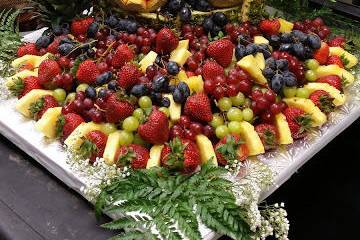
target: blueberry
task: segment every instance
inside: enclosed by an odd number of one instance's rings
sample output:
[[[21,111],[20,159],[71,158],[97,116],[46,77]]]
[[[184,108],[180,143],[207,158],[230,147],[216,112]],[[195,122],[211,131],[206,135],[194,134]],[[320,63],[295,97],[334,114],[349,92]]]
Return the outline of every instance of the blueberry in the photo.
[[[73,44],[68,43],[64,43],[60,45],[59,45],[58,49],[59,53],[63,56],[67,55],[72,51],[74,47]]]
[[[108,83],[108,88],[109,90],[113,90],[116,91],[118,87],[118,84],[116,80],[113,80]]]
[[[222,27],[226,25],[228,22],[228,20],[225,14],[221,12],[218,12],[214,14],[213,19],[216,24]]]
[[[278,48],[279,47],[281,42],[280,41],[280,37],[277,35],[271,35],[269,41],[270,45],[274,47],[274,48]]]
[[[284,51],[288,52],[292,50],[293,45],[289,43],[283,43],[285,44],[281,44],[279,48],[279,51]]]
[[[278,74],[275,74],[272,79],[271,82],[271,86],[270,84],[271,89],[277,93],[279,93],[282,88],[283,84],[283,79],[282,75]]]
[[[162,97],[161,93],[155,92],[151,92],[150,96],[153,102],[156,103],[160,103],[162,99]]]
[[[301,31],[297,30],[293,30],[291,33],[294,38],[303,43],[306,42],[307,38],[307,35]]]
[[[157,55],[156,59],[155,60],[155,65],[156,63],[159,67],[163,67],[163,63],[160,55]]]
[[[180,104],[184,102],[184,96],[180,90],[179,88],[176,88],[173,93],[173,98],[176,103],[180,103]]]
[[[96,52],[94,52],[96,51],[91,48],[90,48],[86,51],[86,55],[90,58],[96,57],[95,56]]]
[[[65,44],[63,43],[68,43],[74,45],[74,42],[68,38],[65,38],[61,40],[59,44],[60,45]]]
[[[112,28],[116,27],[118,23],[118,19],[114,16],[112,15],[105,20],[105,24],[111,27]]]
[[[57,25],[53,27],[53,31],[56,36],[59,36],[63,34],[63,30],[61,26]]]
[[[192,14],[190,8],[186,7],[182,7],[179,13],[180,20],[183,22],[189,22],[191,20],[191,16]]]
[[[183,5],[183,4],[182,0],[170,0],[168,3],[168,9],[170,13],[174,14],[176,13],[180,10]]]
[[[265,64],[266,66],[274,70],[276,69],[276,60],[273,58],[268,58],[267,60],[266,58]]]
[[[176,88],[176,86],[174,85],[169,85],[169,91],[172,93]]]
[[[95,38],[97,31],[98,33],[99,28],[99,24],[96,22],[92,22],[94,23],[91,23],[87,31],[87,37],[90,38]]]
[[[88,86],[85,91],[85,94],[88,98],[95,99],[97,94],[95,88],[91,86]]]
[[[266,44],[259,44],[258,46],[258,50],[264,55],[265,59],[269,58],[271,56],[271,52],[269,46]]]
[[[156,92],[159,92],[163,90],[167,90],[169,85],[169,82],[167,77],[163,76],[159,76],[153,81],[152,85],[152,89]]]
[[[206,32],[210,32],[213,28],[214,26],[214,22],[212,18],[210,17],[208,17],[204,19],[203,23],[203,27]]]
[[[170,105],[170,101],[168,97],[163,97],[161,100],[161,105],[164,107],[169,107]]]
[[[190,89],[188,85],[184,82],[180,82],[177,86],[177,87],[181,92],[183,95],[185,99],[190,96]]]
[[[275,71],[269,67],[266,67],[263,71],[263,75],[268,79],[270,79],[275,75]]]
[[[247,35],[243,35],[241,34],[239,35],[237,40],[239,44],[247,45],[250,41],[249,37]]]
[[[98,92],[98,97],[101,98],[105,98],[107,95],[108,90],[105,88],[101,88]]]
[[[179,70],[179,67],[177,63],[172,61],[169,61],[167,65],[167,71],[170,75],[174,75],[178,74]]]
[[[66,35],[67,34],[70,32],[69,29],[70,27],[68,23],[62,23],[61,26],[62,30],[62,34]]]
[[[246,47],[244,45],[240,44],[238,44],[235,49],[235,56],[238,61],[245,56],[246,56]]]
[[[301,43],[296,43],[293,45],[293,49],[292,49],[295,55],[301,59],[304,59],[305,55],[305,49],[303,44]]]
[[[140,97],[145,95],[149,92],[148,91],[147,87],[143,84],[138,84],[134,86],[133,86],[130,92],[130,94],[135,95],[133,96]]]
[[[196,9],[200,11],[206,11],[210,10],[211,6],[207,0],[199,0],[196,5]]]
[[[49,36],[45,35],[46,36],[42,36],[38,39],[37,40],[35,44],[37,49],[46,48],[48,47],[51,42],[51,38]]]
[[[321,40],[319,36],[315,34],[309,34],[307,37],[307,42],[309,46],[313,49],[319,49],[321,46]]]
[[[246,55],[255,54],[258,50],[258,46],[256,44],[250,43],[252,44],[248,44],[246,47],[245,51]]]
[[[293,42],[293,38],[291,34],[292,33],[283,33],[282,35],[281,33],[280,40],[282,43],[291,43]]]
[[[110,80],[112,76],[112,72],[110,71],[106,71],[108,72],[105,72],[97,76],[95,84],[96,83],[98,85],[103,85],[110,81]]]
[[[219,32],[222,31],[222,28],[219,26],[215,24],[214,24],[213,28],[210,32],[212,37],[214,37],[218,36]]]
[[[289,64],[287,60],[285,59],[278,59],[280,60],[276,60],[276,67],[280,70],[284,71],[288,69],[288,64]]]
[[[126,31],[131,34],[132,33],[136,33],[138,26],[138,25],[136,21],[129,20],[126,27]]]
[[[305,46],[304,49],[304,59],[309,59],[313,58],[313,51],[309,46]]]
[[[117,27],[116,25],[116,30],[121,31],[126,31],[126,27],[128,23],[128,20],[124,19],[120,19],[118,22]]]
[[[283,72],[283,80],[286,86],[290,87],[297,86],[297,80],[295,74],[291,73],[293,72],[285,71],[287,72]]]

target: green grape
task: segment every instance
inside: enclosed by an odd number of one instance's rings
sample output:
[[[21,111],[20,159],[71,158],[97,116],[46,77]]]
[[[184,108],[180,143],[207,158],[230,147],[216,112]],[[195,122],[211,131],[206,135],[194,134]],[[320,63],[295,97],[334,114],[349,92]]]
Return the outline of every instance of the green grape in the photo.
[[[141,145],[145,147],[148,147],[149,145],[149,143],[148,143],[142,139],[140,135],[137,133],[134,135],[133,143],[136,144]]]
[[[296,93],[296,97],[303,98],[309,98],[310,94],[309,90],[305,88],[298,88]]]
[[[81,84],[79,84],[76,89],[76,92],[80,92],[81,91],[85,92],[86,88],[90,85],[83,83]]]
[[[108,135],[116,131],[117,129],[116,125],[111,123],[105,123],[103,124],[102,125],[102,131],[106,134]]]
[[[297,90],[297,88],[295,87],[288,87],[284,86],[283,89],[283,93],[286,98],[290,98],[296,96]]]
[[[305,61],[305,64],[308,69],[312,70],[316,70],[319,66],[320,65],[318,61],[315,59],[309,59]]]
[[[213,113],[213,118],[211,122],[210,121],[210,125],[214,128],[218,128],[217,127],[224,124],[224,122],[223,118],[219,113],[215,113],[214,115]]]
[[[67,103],[71,102],[75,100],[76,94],[77,93],[73,92],[71,93],[70,93],[66,96],[65,103]]]
[[[243,93],[241,92],[239,92],[236,96],[230,97],[233,106],[242,106],[245,102],[245,97]]]
[[[239,134],[240,134],[241,130],[241,123],[237,121],[230,121],[232,122],[228,123],[228,128],[230,132],[230,133]]]
[[[152,106],[152,102],[150,97],[146,96],[142,96],[142,98],[141,96],[138,102],[139,106],[143,109],[150,108]]]
[[[250,98],[246,98],[245,101],[244,106],[249,107],[251,106],[251,99]]]
[[[305,73],[305,76],[306,80],[307,80],[312,82],[317,80],[317,76],[315,72],[316,71],[311,70],[307,70]]]
[[[230,109],[232,105],[231,99],[227,97],[225,97],[221,98],[218,102],[218,106],[221,111],[226,111]]]
[[[246,109],[243,109],[242,113],[243,115],[243,119],[244,121],[248,121],[248,122],[252,121],[253,117],[254,117],[254,113],[253,113],[252,109],[248,108],[244,108]]]
[[[133,132],[133,131],[137,130],[137,129],[139,125],[139,121],[135,117],[131,116],[129,117],[128,117],[124,120],[122,125],[123,129],[129,132]]]
[[[222,126],[218,126],[215,131],[215,133],[217,137],[217,138],[221,139],[227,135],[229,134],[229,130],[227,126],[225,125],[220,125]]]
[[[253,91],[257,90],[261,90],[261,87],[258,85],[253,85],[252,90]]]
[[[138,109],[135,109],[132,115],[133,116],[139,120],[140,121],[142,121],[143,120],[145,116],[144,111],[140,108],[136,108]]]
[[[170,112],[168,108],[164,107],[160,107],[159,110],[160,111],[164,113],[165,113],[165,114],[168,118],[170,116]]]
[[[130,132],[128,132],[124,130],[120,132],[119,144],[122,145],[127,145],[132,143],[134,139],[134,135]]]
[[[53,92],[53,96],[57,101],[61,103],[61,102],[65,101],[66,97],[66,91],[64,89],[60,88],[56,89]]]
[[[227,119],[230,121],[240,121],[238,122],[242,121],[243,117],[242,112],[239,108],[233,107],[232,108],[231,107],[227,113]]]

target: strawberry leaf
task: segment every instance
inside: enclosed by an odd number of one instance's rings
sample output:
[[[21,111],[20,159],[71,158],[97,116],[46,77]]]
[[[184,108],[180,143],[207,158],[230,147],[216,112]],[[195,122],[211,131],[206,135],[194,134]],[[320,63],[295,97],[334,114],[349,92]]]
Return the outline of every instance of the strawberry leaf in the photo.
[[[32,103],[31,104],[29,108],[30,114],[31,112],[31,118],[36,117],[36,116],[38,113],[39,112],[43,109],[45,102],[44,98],[42,98],[44,97],[40,98],[36,101]]]

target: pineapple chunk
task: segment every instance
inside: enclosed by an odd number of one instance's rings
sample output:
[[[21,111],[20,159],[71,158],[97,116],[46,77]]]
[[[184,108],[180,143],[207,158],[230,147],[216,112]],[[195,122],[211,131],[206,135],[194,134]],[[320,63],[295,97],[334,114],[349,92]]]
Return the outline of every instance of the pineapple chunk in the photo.
[[[347,68],[351,68],[358,64],[358,60],[357,57],[340,47],[330,47],[329,50],[329,54],[331,55],[335,55],[341,57],[342,57],[347,60],[345,67]]]
[[[279,24],[280,22],[280,27],[279,32],[282,33],[288,33],[292,31],[294,24],[281,18],[278,18]]]
[[[237,63],[241,68],[242,68],[248,72],[254,79],[256,82],[262,85],[266,85],[267,84],[267,80],[266,79],[263,75],[261,69],[257,66],[257,62],[253,55],[248,55],[244,57]]]
[[[317,127],[322,126],[325,122],[326,124],[327,119],[326,115],[309,99],[294,97],[292,98],[284,98],[283,101],[289,106],[298,108],[311,115],[312,121],[312,125],[313,127]]]
[[[84,140],[84,137],[90,132],[96,130],[100,130],[101,132],[102,126],[101,124],[97,124],[93,122],[89,122],[87,123],[81,123],[68,137],[64,142],[65,144],[70,150],[75,151],[79,150],[80,147]]]
[[[347,85],[351,84],[354,82],[355,78],[351,73],[335,64],[331,64],[333,65],[321,66],[320,66],[315,70],[316,72],[317,78],[318,78],[330,75],[336,75],[343,79],[346,84]]]
[[[13,81],[19,78],[22,79],[27,78],[25,77],[33,76],[37,77],[38,76],[37,72],[32,71],[28,70],[24,70],[20,72],[19,72],[12,76],[7,78],[6,81],[6,85],[9,89],[12,85],[13,87],[14,82]]]
[[[185,40],[183,40],[179,41],[177,48],[174,50],[182,49],[180,48],[187,49],[189,48],[189,40],[187,39]]]
[[[165,94],[162,96],[169,98],[170,102],[169,110],[170,114],[170,117],[171,121],[175,122],[179,121],[181,114],[181,104],[176,103],[173,98],[172,94]]]
[[[150,158],[148,160],[147,164],[146,169],[149,169],[153,167],[160,167],[161,164],[160,160],[161,156],[161,152],[164,146],[165,145],[153,145],[150,150]]]
[[[61,114],[62,107],[56,107],[54,108],[49,108],[43,115],[40,120],[36,123],[35,128],[39,131],[43,133],[46,137],[52,139],[56,137],[56,126],[58,118]]]
[[[203,90],[204,82],[201,75],[197,75],[199,76],[193,76],[189,78],[184,82],[187,83],[192,93],[193,92],[197,92],[195,93],[202,92]]]
[[[33,89],[18,101],[16,105],[16,109],[22,114],[26,117],[30,118],[31,117],[31,113],[29,110],[31,104],[35,102],[42,97],[46,95],[53,95],[53,91],[40,89]]]
[[[204,135],[201,134],[196,136],[196,143],[199,149],[200,153],[201,160],[202,164],[204,164],[208,162],[209,160],[216,166],[218,166],[217,158],[211,141]]]
[[[119,130],[109,134],[108,138],[104,152],[103,157],[105,161],[105,163],[109,165],[113,165],[115,162],[115,158],[116,152],[119,148],[120,146],[121,130],[120,132]]]
[[[39,67],[42,61],[48,59],[48,58],[53,55],[51,53],[47,53],[42,56],[30,55],[25,55],[21,57],[14,60],[13,61],[10,65],[14,68],[18,68],[26,64],[30,64],[35,68]]]
[[[269,45],[269,40],[268,40],[262,36],[254,36],[254,43],[257,44],[264,44]]]
[[[139,63],[141,71],[144,73],[145,73],[148,66],[152,65],[155,61],[158,55],[156,52],[152,51],[150,51]]]
[[[177,74],[177,78],[181,81],[187,82],[186,81],[188,78],[186,72],[183,70],[182,70]]]
[[[275,116],[275,125],[277,129],[279,136],[279,143],[284,145],[293,143],[293,138],[292,138],[290,129],[288,125],[288,123],[284,114],[280,113]]]
[[[183,66],[189,57],[192,55],[191,52],[186,49],[182,48],[178,49],[175,49],[175,50],[171,52],[169,61],[172,61],[177,63],[178,65]]]
[[[255,59],[257,63],[257,66],[262,70],[264,70],[265,66],[265,59],[263,53],[256,53],[255,55]]]
[[[334,98],[333,102],[335,106],[339,106],[344,104],[346,100],[346,98],[345,94],[342,94],[339,90],[332,86],[327,83],[321,83],[313,82],[305,85],[304,88],[308,89],[310,93],[311,93],[317,90],[323,90],[329,93],[332,98]]]
[[[241,124],[240,136],[244,139],[245,142],[249,152],[249,156],[252,156],[261,154],[265,152],[265,150],[260,138],[256,131],[253,125],[245,121],[244,120]]]

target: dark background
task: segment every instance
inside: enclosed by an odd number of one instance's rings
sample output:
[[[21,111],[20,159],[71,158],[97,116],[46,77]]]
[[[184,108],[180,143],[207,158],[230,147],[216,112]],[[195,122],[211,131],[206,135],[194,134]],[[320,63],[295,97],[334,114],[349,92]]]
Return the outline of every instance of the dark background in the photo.
[[[113,233],[99,228],[100,223],[109,220],[105,218],[98,222],[94,216],[92,206],[76,193],[63,184],[32,159],[6,139],[0,135],[0,240],[36,240],[40,239],[59,240],[97,240],[109,238]],[[360,118],[352,126],[348,128],[307,163],[287,182],[271,196],[266,200],[270,203],[285,201],[291,225],[289,238],[298,240],[341,239],[359,239],[358,234],[360,223],[360,189],[359,158],[360,138]]]

